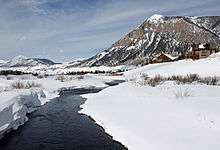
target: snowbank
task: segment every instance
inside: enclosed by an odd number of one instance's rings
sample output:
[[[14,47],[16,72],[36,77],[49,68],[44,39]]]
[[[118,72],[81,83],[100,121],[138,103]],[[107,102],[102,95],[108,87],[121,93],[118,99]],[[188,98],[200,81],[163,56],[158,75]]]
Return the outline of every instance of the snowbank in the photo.
[[[220,146],[219,140],[220,138],[220,109],[219,111],[220,103],[219,101],[220,97],[220,86],[194,85],[177,85],[168,82],[155,88],[156,87],[142,86],[127,82],[115,87],[111,87],[104,90],[99,93],[86,95],[84,96],[88,99],[82,107],[83,108],[81,112],[91,116],[97,121],[97,123],[104,127],[106,131],[116,139],[116,140],[121,142],[131,150],[144,150],[148,149],[153,150],[196,150],[194,149],[205,150],[209,149],[218,150]],[[186,97],[178,97],[178,94],[187,92],[190,94]]]
[[[47,101],[46,95],[43,90],[39,89],[32,89],[30,90],[15,90],[6,92],[2,92],[0,98],[1,98],[0,103],[0,138],[2,137],[5,132],[9,132],[11,130],[16,129],[21,125],[25,123],[28,119],[27,116],[26,118],[27,113],[31,113],[33,111],[38,107],[46,103]]]

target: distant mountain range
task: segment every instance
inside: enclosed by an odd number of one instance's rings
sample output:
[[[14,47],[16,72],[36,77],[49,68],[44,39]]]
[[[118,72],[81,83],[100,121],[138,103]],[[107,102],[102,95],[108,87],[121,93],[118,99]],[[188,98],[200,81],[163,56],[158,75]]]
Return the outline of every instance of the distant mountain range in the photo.
[[[3,67],[30,67],[34,66],[43,65],[48,66],[56,64],[57,63],[55,63],[52,61],[48,59],[32,58],[28,58],[24,56],[18,56],[16,57],[15,57],[12,59],[8,61],[5,61],[1,60],[0,62],[0,66]]]
[[[3,64],[4,64],[8,61],[2,60],[0,60],[0,65]]]
[[[180,55],[190,50],[192,44],[197,43],[209,43],[215,47],[219,46],[220,42],[220,16],[189,17],[181,16],[170,17],[166,16],[157,15],[153,15],[137,28],[132,31],[126,35],[121,39],[115,43],[109,48],[102,52],[88,59],[81,62],[79,66],[98,66],[102,65],[111,66],[126,64],[135,64],[133,65],[142,64],[146,64],[150,57],[153,57],[159,53],[164,52],[169,53],[173,55]]]

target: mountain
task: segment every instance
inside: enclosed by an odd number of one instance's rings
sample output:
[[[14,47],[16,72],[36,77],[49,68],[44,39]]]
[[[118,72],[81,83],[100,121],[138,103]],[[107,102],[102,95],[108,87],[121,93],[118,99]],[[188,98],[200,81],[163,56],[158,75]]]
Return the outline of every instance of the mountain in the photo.
[[[115,43],[109,48],[102,52],[84,61],[79,65],[84,66],[96,66],[105,65],[110,66],[126,64],[135,64],[133,65],[142,64],[146,64],[149,59],[153,57],[159,53],[164,52],[169,53],[173,55],[180,55],[185,53],[190,50],[192,44],[205,43],[210,43],[214,47],[219,46],[220,42],[220,16],[189,17],[183,16],[176,16],[172,17],[157,15],[153,15],[137,28],[132,31],[126,35],[121,39]]]
[[[9,61],[3,64],[3,67],[31,67],[35,66],[42,65],[48,66],[56,64],[54,62],[48,59],[32,58],[28,58],[24,56],[18,56],[16,57],[15,57]]]
[[[0,60],[0,66],[6,63],[7,61],[4,60]]]

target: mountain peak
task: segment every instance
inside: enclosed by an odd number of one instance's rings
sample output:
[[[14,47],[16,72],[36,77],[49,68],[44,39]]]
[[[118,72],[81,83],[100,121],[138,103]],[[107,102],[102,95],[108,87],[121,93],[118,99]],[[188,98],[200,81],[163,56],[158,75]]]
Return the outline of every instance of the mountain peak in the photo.
[[[146,20],[150,22],[156,23],[163,20],[164,16],[163,15],[155,14],[153,15],[149,18]]]
[[[34,58],[30,58],[20,55],[15,57],[9,61],[3,64],[5,65],[2,66],[7,67],[31,67],[39,65],[45,65],[47,66],[55,64],[53,61],[46,59]]]
[[[126,65],[133,64],[131,65],[145,64],[150,63],[151,59],[155,57],[162,52],[176,56],[180,55],[184,56],[184,54],[188,52],[193,44],[208,43],[214,47],[220,46],[220,16],[202,16],[198,17],[180,16],[169,16],[169,17],[156,14],[145,21],[137,28],[130,32],[118,41],[116,42],[109,48],[103,52],[96,55],[84,61],[79,65],[84,66],[97,66],[104,65],[109,66],[122,65]]]

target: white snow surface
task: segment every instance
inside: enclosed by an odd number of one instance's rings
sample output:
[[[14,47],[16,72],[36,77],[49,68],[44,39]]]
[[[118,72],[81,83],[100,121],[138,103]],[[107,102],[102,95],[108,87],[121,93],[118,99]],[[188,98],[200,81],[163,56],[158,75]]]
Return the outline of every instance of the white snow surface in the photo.
[[[205,49],[205,45],[204,47],[205,44],[200,44],[199,47],[201,49]]]
[[[220,86],[192,85],[177,85],[170,83],[163,84],[157,87],[141,86],[128,82],[115,87],[110,87],[96,94],[83,95],[88,99],[82,107],[83,109],[81,112],[91,116],[95,119],[97,123],[104,127],[106,131],[110,134],[117,140],[121,142],[131,150],[144,150],[148,149],[153,150],[196,150],[194,149],[205,150],[209,149],[218,150],[220,146],[219,140],[220,136],[220,117],[219,119],[220,111],[219,109],[220,105]],[[175,92],[190,90],[192,96],[190,97],[176,98]]]
[[[156,64],[149,65],[133,70],[126,72],[125,75],[128,81],[117,86],[108,88],[98,93],[84,95],[84,97],[88,99],[82,107],[81,113],[89,115],[95,119],[97,123],[104,127],[107,132],[114,137],[114,139],[121,142],[131,150],[144,150],[148,149],[153,150],[205,150],[210,149],[215,150],[219,150],[220,146],[219,140],[220,138],[220,86],[213,86],[196,83],[192,84],[178,85],[173,81],[168,81],[160,85],[153,87],[146,85],[142,85],[134,81],[143,74],[147,74],[151,76],[158,74],[165,76],[176,74],[181,75],[192,73],[197,73],[202,76],[220,76],[220,52],[206,59],[202,59],[197,61],[185,60],[170,63]]]
[[[179,57],[175,57],[169,54],[164,53],[164,55],[165,55],[172,60],[174,60],[178,58]]]
[[[149,19],[148,17],[147,21],[155,23],[158,23],[159,21],[163,21],[164,16],[157,14],[152,15]]]

